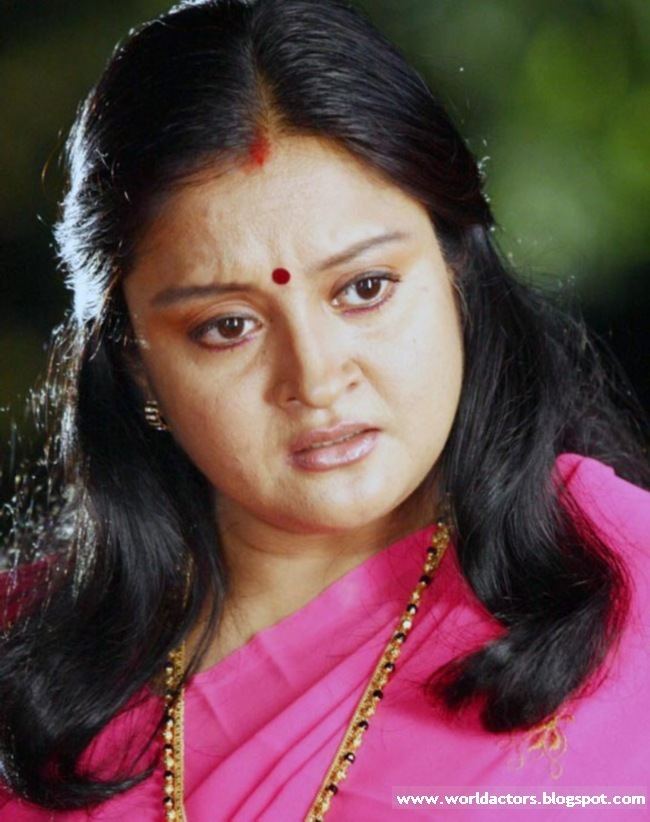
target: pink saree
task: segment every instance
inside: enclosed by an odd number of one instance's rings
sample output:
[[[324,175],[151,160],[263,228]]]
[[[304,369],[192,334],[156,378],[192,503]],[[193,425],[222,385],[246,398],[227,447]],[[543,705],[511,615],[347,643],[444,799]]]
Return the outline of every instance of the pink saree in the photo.
[[[458,570],[453,543],[448,548],[428,590],[395,670],[348,776],[333,799],[327,820],[448,819],[567,819],[571,816],[650,819],[650,494],[621,479],[605,464],[574,454],[562,454],[555,469],[608,544],[626,560],[633,585],[632,611],[625,633],[609,659],[606,676],[592,694],[566,702],[549,721],[528,732],[497,736],[483,731],[474,716],[457,723],[446,721],[426,702],[418,686],[437,666],[502,631],[476,599]],[[213,667],[193,677],[186,690],[184,780],[188,822],[231,821],[300,822],[311,804],[376,662],[420,574],[425,550],[436,527],[432,525],[393,543],[337,580],[301,609],[261,632]],[[163,822],[161,765],[145,783],[91,811],[53,813],[10,799],[0,810],[1,820],[128,820]],[[112,769],[123,750],[124,733],[133,727],[148,732],[161,703],[149,693],[145,701],[115,719],[88,749],[88,759]],[[589,803],[587,808],[565,797],[604,795],[607,802],[624,795],[645,796],[645,805]],[[543,804],[523,805],[520,797],[533,795]],[[496,803],[489,796],[520,796]],[[466,799],[450,803],[445,797],[452,794]]]

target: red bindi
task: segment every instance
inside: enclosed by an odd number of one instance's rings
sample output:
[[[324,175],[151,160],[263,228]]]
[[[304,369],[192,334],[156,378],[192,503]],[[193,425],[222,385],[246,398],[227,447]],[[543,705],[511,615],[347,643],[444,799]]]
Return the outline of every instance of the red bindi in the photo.
[[[284,284],[288,283],[290,279],[290,275],[289,271],[284,268],[277,268],[273,270],[272,275],[271,275],[274,282],[278,284]]]

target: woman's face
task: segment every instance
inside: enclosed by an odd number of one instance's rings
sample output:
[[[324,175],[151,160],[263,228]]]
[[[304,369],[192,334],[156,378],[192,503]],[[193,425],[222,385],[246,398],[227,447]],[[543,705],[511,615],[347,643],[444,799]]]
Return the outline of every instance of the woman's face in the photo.
[[[245,166],[182,188],[171,195],[143,239],[134,265],[123,286],[141,357],[140,383],[150,398],[156,398],[173,437],[215,488],[219,508],[292,532],[323,533],[353,529],[390,514],[413,494],[439,458],[457,410],[462,378],[462,339],[452,284],[427,213],[422,206],[339,149],[314,137],[285,137],[272,144],[270,155],[262,166]],[[364,440],[369,452],[343,455],[343,463],[323,464],[330,452],[316,452],[316,465],[290,457],[291,443],[306,431],[352,421],[378,431]],[[281,267],[291,274],[287,284],[275,282],[271,273]],[[343,254],[362,244],[367,247],[352,256]],[[222,288],[233,281],[242,287]]]

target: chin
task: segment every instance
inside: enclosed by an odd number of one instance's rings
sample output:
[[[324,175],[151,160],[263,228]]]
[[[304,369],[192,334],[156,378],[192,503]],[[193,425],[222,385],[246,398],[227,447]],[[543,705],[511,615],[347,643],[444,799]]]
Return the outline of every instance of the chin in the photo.
[[[307,502],[294,512],[287,512],[282,518],[278,526],[287,530],[296,532],[320,534],[329,533],[343,533],[362,528],[371,523],[389,516],[397,507],[397,499],[379,499],[374,502],[370,496],[360,497],[348,497],[344,500],[323,505],[322,500],[311,507]],[[363,504],[359,503],[358,499],[363,499]]]

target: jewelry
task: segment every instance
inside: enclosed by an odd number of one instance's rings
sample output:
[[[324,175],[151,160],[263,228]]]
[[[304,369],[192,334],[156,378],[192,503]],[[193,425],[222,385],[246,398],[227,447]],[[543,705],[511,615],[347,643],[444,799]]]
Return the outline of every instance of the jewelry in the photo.
[[[160,413],[160,409],[157,400],[149,400],[145,402],[144,409],[144,415],[147,422],[151,427],[159,431],[165,431],[170,430],[166,422]]]
[[[442,518],[437,521],[437,528],[427,549],[423,572],[410,596],[407,604],[358,704],[328,771],[303,822],[322,822],[341,781],[346,778],[349,767],[355,761],[365,733],[381,699],[390,676],[393,672],[403,644],[413,626],[423,592],[429,585],[450,541],[452,527]],[[183,800],[183,750],[184,686],[174,701],[174,690],[183,679],[185,642],[171,653],[165,667],[165,725],[163,733],[164,791],[163,803],[167,822],[186,822]]]
[[[165,667],[165,721],[163,733],[164,793],[163,805],[165,810],[165,818],[170,821],[185,822],[185,814],[183,804],[183,786],[184,736],[183,732],[184,712],[184,689],[181,689],[178,699],[174,702],[173,690],[180,675],[184,669],[184,660],[185,642],[177,650],[171,653]]]

